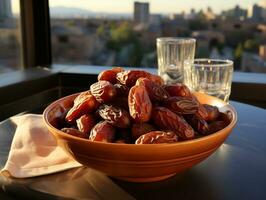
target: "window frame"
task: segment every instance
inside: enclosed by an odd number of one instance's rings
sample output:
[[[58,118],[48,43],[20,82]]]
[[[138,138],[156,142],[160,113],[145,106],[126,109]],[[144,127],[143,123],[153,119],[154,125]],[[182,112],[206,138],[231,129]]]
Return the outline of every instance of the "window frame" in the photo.
[[[20,18],[21,28],[22,46],[22,50],[23,64],[24,68],[30,68],[39,66],[44,67],[50,67],[52,62],[51,51],[51,40],[50,23],[49,4],[49,0],[20,0]]]

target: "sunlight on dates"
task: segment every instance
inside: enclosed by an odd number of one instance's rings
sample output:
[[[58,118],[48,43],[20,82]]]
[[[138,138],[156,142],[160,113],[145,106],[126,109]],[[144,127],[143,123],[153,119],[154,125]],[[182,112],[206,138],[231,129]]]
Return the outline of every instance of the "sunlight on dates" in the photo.
[[[117,73],[124,71],[124,69],[120,67],[117,67],[113,68],[109,70],[105,70],[101,72],[98,76],[98,81],[99,81],[103,80],[108,81],[113,84],[117,83],[117,79],[116,78]]]
[[[103,105],[99,108],[99,112],[98,110],[100,116],[109,123],[113,125],[114,126],[121,128],[126,128],[130,126],[130,117],[129,113],[125,110],[115,106],[111,105]]]
[[[101,72],[98,76],[98,81],[90,86],[90,90],[81,93],[73,100],[73,106],[61,111],[60,116],[56,116],[52,124],[61,130],[69,134],[77,137],[84,138],[94,141],[109,142],[121,144],[147,144],[170,143],[179,141],[195,139],[218,131],[229,125],[232,119],[232,113],[223,113],[215,106],[200,103],[196,96],[189,89],[186,85],[180,83],[169,85],[165,85],[161,77],[142,70],[125,70],[119,67],[115,67]]]
[[[177,132],[182,139],[190,139],[194,138],[194,131],[190,125],[182,118],[174,113],[168,109],[163,107],[156,107],[153,111],[152,116],[153,122],[158,126],[163,129],[169,129]]]
[[[98,108],[99,104],[96,100],[94,96],[92,95],[90,91],[86,91],[81,93],[76,97],[74,101],[74,105],[68,112],[66,116],[66,120],[69,122],[73,122],[74,120],[78,118],[84,114],[93,112],[94,111]]]
[[[107,122],[105,121],[101,121],[95,125],[91,131],[89,139],[92,141],[108,142],[112,142],[114,139],[115,135],[115,131],[114,127]]]
[[[78,119],[76,120],[77,126],[79,130],[80,131],[87,134],[89,133],[95,124],[95,121],[92,115],[86,114],[87,115],[83,115]]]
[[[144,86],[133,86],[130,90],[128,98],[129,109],[131,117],[137,122],[146,122],[150,120],[152,109],[152,104],[150,100],[147,92]]]
[[[173,132],[156,131],[152,131],[152,132],[147,133],[141,136],[136,140],[135,144],[156,144],[169,143],[173,143],[178,141],[178,139],[177,135]]]
[[[105,103],[110,101],[115,98],[116,94],[116,90],[115,88],[110,82],[106,81],[98,81],[90,86],[90,90],[92,94],[96,99],[99,103]]]

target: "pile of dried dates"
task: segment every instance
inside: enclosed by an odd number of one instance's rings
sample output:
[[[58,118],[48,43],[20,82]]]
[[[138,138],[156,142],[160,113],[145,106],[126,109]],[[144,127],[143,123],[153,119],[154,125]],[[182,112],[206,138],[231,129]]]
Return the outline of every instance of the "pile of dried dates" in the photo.
[[[168,143],[172,143],[180,141],[189,140],[210,134],[222,129],[230,123],[230,114],[219,112],[217,107],[200,103],[197,99],[184,84],[165,85],[163,81],[159,76],[140,70],[130,70],[126,71],[122,68],[116,67],[109,70],[105,70],[98,75],[98,81],[90,86],[90,90],[80,93],[74,100],[73,107],[62,116],[63,121],[57,127],[66,133],[93,141],[116,143],[149,144]]]

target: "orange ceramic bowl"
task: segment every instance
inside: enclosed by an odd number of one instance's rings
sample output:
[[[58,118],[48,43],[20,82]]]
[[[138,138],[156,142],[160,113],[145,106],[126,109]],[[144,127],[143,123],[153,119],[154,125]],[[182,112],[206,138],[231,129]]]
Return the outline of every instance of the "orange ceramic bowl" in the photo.
[[[57,140],[59,145],[76,160],[85,166],[95,169],[108,175],[114,177],[128,181],[137,182],[151,182],[165,179],[174,175],[179,172],[187,169],[197,164],[212,154],[226,139],[234,127],[237,121],[237,113],[233,107],[214,97],[199,93],[195,93],[201,103],[204,103],[217,106],[222,112],[231,111],[232,115],[232,121],[227,127],[213,134],[196,139],[169,144],[146,144],[140,145],[96,142],[72,136],[61,131],[54,127],[53,123],[57,117],[61,115],[64,111],[72,106],[74,98],[79,94],[71,95],[57,100],[46,108],[43,114],[44,120],[47,127]]]

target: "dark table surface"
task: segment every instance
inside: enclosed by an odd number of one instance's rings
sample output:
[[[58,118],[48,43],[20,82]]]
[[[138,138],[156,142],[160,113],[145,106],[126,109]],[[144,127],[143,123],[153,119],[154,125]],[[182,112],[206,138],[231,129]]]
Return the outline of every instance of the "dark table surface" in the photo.
[[[132,183],[120,181],[106,176],[101,173],[91,169],[83,167],[74,169],[51,175],[25,179],[12,179],[0,176],[0,199],[97,199],[201,199],[242,199],[266,199],[266,110],[252,106],[235,102],[231,102],[238,112],[238,122],[236,127],[223,145],[212,155],[204,161],[190,169],[164,181],[151,183]],[[15,129],[8,119],[0,124],[0,167],[4,166]]]

